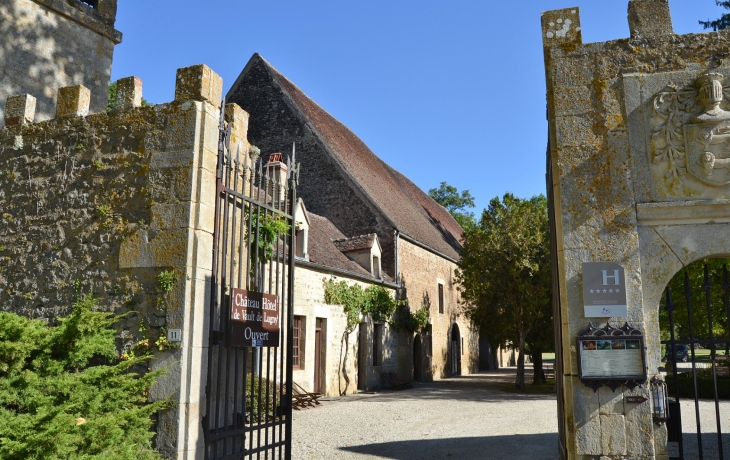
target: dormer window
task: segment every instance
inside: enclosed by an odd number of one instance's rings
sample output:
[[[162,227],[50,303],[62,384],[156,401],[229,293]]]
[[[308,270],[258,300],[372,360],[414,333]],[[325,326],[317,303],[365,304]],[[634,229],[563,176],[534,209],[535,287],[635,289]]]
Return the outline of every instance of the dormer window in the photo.
[[[309,260],[308,247],[308,242],[310,222],[309,216],[302,200],[299,198],[297,205],[295,217],[296,221],[295,228],[295,234],[294,253],[295,257]]]
[[[344,239],[334,240],[333,242],[337,248],[351,260],[358,264],[375,278],[382,279],[381,262],[381,249],[377,234],[373,233]]]

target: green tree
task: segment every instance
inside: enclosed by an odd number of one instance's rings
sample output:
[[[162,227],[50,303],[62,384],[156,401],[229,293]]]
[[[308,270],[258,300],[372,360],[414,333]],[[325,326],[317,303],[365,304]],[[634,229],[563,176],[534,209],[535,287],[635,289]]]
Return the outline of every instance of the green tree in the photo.
[[[707,266],[707,273],[709,282],[710,302],[710,311],[712,323],[712,332],[715,338],[722,337],[727,337],[730,333],[728,329],[727,312],[725,308],[723,296],[723,266],[730,265],[730,259],[710,258],[694,262],[682,268],[669,282],[668,286],[671,292],[674,306],[674,330],[676,339],[690,339],[689,316],[687,301],[685,280],[688,281],[692,311],[693,334],[695,338],[709,339],[710,331],[705,284],[705,266]],[[659,313],[661,335],[662,341],[670,338],[669,316],[666,308],[666,296],[662,301]]]
[[[474,213],[466,211],[467,208],[471,208],[475,207],[474,198],[467,189],[459,193],[456,187],[449,185],[445,182],[441,182],[440,187],[430,189],[428,193],[430,197],[449,211],[449,212],[464,230],[472,228],[476,223]]]
[[[722,30],[730,26],[730,13],[723,13],[721,17],[715,20],[701,21],[697,21],[706,29],[710,29],[710,27],[714,31]],[[716,5],[722,7],[726,9],[730,9],[730,0],[716,0]]]
[[[59,325],[49,326],[43,321],[30,319],[7,312],[0,312],[0,458],[8,460],[88,459],[95,458],[115,460],[158,459],[162,457],[151,447],[151,414],[172,405],[169,400],[147,403],[148,391],[160,372],[154,372],[138,375],[132,368],[149,359],[149,355],[121,361],[116,356],[115,331],[109,327],[118,319],[109,313],[95,311],[95,300],[89,295],[75,302],[71,316],[59,319]]]
[[[525,384],[524,371],[525,355],[528,344],[534,357],[552,348],[552,321],[549,241],[548,230],[547,199],[542,195],[527,199],[520,199],[508,193],[502,199],[494,198],[483,212],[479,223],[465,233],[462,256],[456,276],[467,316],[490,338],[493,346],[509,343],[518,350],[517,372],[515,386],[522,391]],[[539,358],[536,363],[538,376],[543,375],[535,382],[545,381],[541,366],[543,362]]]

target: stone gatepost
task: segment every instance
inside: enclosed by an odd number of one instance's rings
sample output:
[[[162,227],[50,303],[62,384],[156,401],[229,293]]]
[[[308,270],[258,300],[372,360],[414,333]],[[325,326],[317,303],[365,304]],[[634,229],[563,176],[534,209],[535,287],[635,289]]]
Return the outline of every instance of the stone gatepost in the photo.
[[[717,237],[730,233],[730,147],[724,142],[730,131],[730,116],[722,88],[730,83],[730,64],[724,58],[730,51],[730,37],[726,32],[680,35],[674,34],[667,0],[631,0],[627,9],[631,37],[602,43],[583,44],[578,7],[552,11],[542,14],[542,31],[546,69],[549,128],[548,189],[553,220],[554,271],[558,396],[562,459],[668,459],[666,427],[653,423],[650,394],[647,381],[630,391],[625,385],[614,390],[605,385],[594,391],[580,380],[576,336],[586,325],[620,327],[626,322],[645,336],[647,377],[660,377],[659,303],[665,286],[678,270],[697,259],[730,253],[730,239]],[[627,317],[585,317],[582,262],[616,262],[625,269]],[[643,396],[646,402],[629,402],[628,396]]]

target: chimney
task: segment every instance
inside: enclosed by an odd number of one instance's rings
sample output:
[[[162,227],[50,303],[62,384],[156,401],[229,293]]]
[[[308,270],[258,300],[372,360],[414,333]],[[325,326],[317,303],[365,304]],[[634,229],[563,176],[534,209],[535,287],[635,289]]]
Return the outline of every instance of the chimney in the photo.
[[[287,183],[287,173],[288,169],[286,165],[283,161],[283,155],[280,153],[274,153],[269,156],[268,161],[264,167],[264,176],[269,180],[267,191],[273,200],[277,202],[284,199],[286,194],[285,190]]]

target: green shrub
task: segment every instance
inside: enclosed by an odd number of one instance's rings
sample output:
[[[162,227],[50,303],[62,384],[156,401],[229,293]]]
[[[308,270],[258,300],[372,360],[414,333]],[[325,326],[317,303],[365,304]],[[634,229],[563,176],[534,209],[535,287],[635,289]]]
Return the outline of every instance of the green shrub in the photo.
[[[149,359],[149,355],[119,362],[116,354],[115,331],[109,327],[118,319],[110,313],[94,311],[96,301],[88,294],[74,303],[72,313],[53,327],[40,320],[33,320],[10,313],[0,311],[0,458],[8,460],[63,459],[157,459],[161,457],[151,447],[151,414],[173,405],[169,400],[147,403],[148,390],[161,371],[139,375],[130,368]]]
[[[714,399],[714,382],[710,371],[706,372],[698,371],[697,382],[698,397],[701,399]],[[694,383],[691,372],[680,374],[677,379],[680,398],[694,398]],[[726,377],[717,377],[718,398],[724,400],[730,399],[730,379]],[[674,379],[673,375],[667,375],[666,380],[669,396],[674,396]]]

